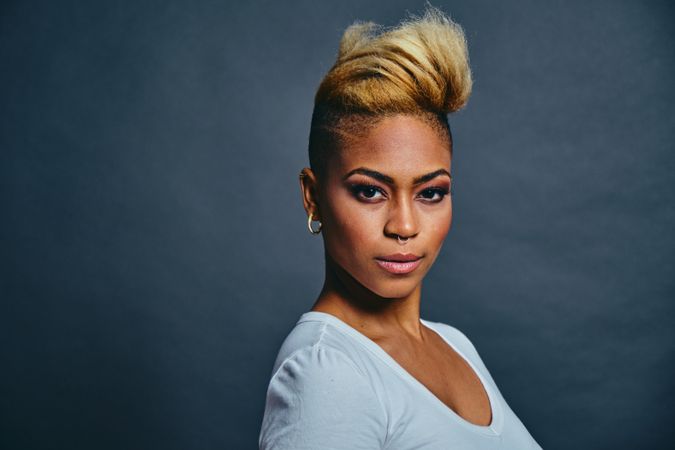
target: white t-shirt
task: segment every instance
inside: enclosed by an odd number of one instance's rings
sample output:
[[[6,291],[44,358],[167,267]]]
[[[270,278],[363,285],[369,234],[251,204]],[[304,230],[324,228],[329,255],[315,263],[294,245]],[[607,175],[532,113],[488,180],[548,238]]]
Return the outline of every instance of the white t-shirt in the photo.
[[[464,419],[447,406],[376,343],[335,316],[320,311],[310,311],[303,314],[282,344],[272,371],[259,438],[259,449],[264,450],[281,450],[378,449],[401,450],[507,449],[518,450],[541,449],[505,401],[473,345],[463,333],[450,325],[420,319],[422,323],[440,335],[475,371],[487,392],[492,410],[492,423],[488,426],[475,425]]]

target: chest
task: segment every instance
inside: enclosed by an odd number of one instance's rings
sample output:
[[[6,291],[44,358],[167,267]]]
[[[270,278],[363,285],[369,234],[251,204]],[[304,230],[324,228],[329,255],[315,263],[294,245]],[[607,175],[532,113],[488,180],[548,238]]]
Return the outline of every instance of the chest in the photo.
[[[488,396],[478,376],[467,362],[453,349],[438,336],[429,335],[424,346],[416,345],[406,342],[381,341],[377,342],[398,364],[427,389],[447,407],[469,422],[477,425],[486,426],[492,422],[492,413]]]

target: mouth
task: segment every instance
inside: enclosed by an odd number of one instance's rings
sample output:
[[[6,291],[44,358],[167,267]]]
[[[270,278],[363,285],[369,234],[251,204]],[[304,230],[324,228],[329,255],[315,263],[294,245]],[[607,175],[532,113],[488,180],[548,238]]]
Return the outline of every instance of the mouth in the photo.
[[[421,263],[422,257],[414,254],[396,254],[394,255],[390,255],[375,258],[378,265],[389,273],[398,274],[406,274],[415,270]]]

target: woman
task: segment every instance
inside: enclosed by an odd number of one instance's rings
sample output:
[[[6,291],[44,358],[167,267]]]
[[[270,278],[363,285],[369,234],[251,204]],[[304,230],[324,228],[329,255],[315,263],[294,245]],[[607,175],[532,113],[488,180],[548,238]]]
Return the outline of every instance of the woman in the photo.
[[[358,22],[348,27],[342,38],[337,60],[317,90],[309,140],[310,168],[302,169],[300,181],[310,233],[323,235],[325,254],[325,284],[312,309],[301,316],[281,347],[272,372],[259,441],[260,449],[540,449],[505,401],[468,337],[450,325],[419,318],[422,280],[434,262],[452,223],[451,183],[452,139],[446,115],[466,105],[472,84],[465,39],[461,28],[437,9],[429,6],[422,17],[412,17],[388,31],[372,23]]]

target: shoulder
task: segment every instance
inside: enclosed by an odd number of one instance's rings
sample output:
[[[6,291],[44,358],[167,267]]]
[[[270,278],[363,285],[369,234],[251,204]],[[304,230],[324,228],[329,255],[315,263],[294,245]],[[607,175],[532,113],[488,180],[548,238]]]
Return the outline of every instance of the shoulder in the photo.
[[[260,438],[260,448],[290,449],[319,448],[380,448],[386,436],[386,421],[383,408],[368,379],[345,352],[319,341],[313,344],[296,349],[280,363],[269,384]]]
[[[297,348],[280,362],[276,370],[272,375],[271,382],[278,381],[283,381],[284,377],[292,376],[294,384],[309,383],[313,386],[324,384],[337,384],[349,381],[363,384],[366,379],[365,375],[357,366],[350,356],[342,350],[331,346],[321,340],[313,344]]]
[[[272,377],[283,364],[297,362],[320,364],[335,364],[339,363],[357,365],[361,371],[365,372],[362,362],[363,349],[349,336],[343,330],[326,320],[304,320],[297,323],[286,337],[281,345],[272,369]],[[320,361],[316,359],[318,354],[309,355],[310,348],[316,351],[320,349],[324,357],[331,356]],[[306,359],[310,356],[315,356],[314,360]]]
[[[482,359],[473,343],[466,334],[454,326],[441,322],[425,320],[426,324],[430,326],[444,337],[458,350],[471,360],[483,365]]]
[[[476,350],[475,346],[466,334],[454,326],[441,322],[426,320],[424,321],[427,325],[431,326],[454,344],[464,350],[475,352]]]

